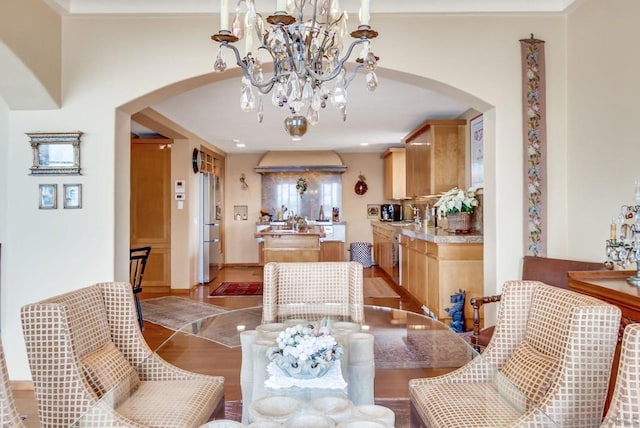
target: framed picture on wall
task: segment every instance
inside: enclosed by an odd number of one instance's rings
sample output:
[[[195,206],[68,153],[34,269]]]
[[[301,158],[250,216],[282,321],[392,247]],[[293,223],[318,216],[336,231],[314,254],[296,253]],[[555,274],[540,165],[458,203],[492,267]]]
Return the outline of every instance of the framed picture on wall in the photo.
[[[82,208],[82,184],[63,184],[64,196],[64,209],[77,209]]]
[[[480,188],[484,186],[483,165],[483,160],[484,156],[483,149],[483,116],[481,115],[474,118],[470,121],[470,140],[471,174],[471,187]]]
[[[367,218],[370,219],[379,219],[380,217],[380,205],[371,204],[367,204]]]
[[[57,184],[39,184],[39,209],[57,209]]]

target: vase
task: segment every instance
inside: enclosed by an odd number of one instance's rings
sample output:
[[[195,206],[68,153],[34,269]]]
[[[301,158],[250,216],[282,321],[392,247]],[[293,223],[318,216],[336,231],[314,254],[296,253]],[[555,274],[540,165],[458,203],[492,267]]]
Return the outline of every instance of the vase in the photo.
[[[448,230],[449,232],[460,233],[469,233],[472,227],[471,222],[471,213],[463,212],[457,212],[456,214],[447,214]]]

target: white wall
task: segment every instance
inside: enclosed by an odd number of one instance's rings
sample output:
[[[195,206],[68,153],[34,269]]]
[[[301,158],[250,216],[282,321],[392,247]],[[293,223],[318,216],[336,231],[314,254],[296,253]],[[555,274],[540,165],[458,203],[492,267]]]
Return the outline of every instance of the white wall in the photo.
[[[8,107],[0,96],[0,200],[7,200],[8,184],[8,120],[9,112]],[[7,265],[5,257],[0,257],[0,336],[1,338],[5,323],[4,319],[6,315],[4,308],[5,296],[5,281]],[[7,218],[7,204],[0,202],[0,242],[4,248],[0,249],[0,252],[6,252],[6,243],[8,223]]]
[[[640,14],[640,2],[633,0],[619,0],[612,2],[588,0],[569,18],[568,67],[571,78],[568,82],[568,140],[567,169],[569,190],[565,205],[570,220],[567,237],[569,252],[576,259],[605,261],[605,241],[609,236],[609,226],[612,217],[618,213],[621,205],[635,205],[634,182],[640,180],[638,123],[638,97],[640,93],[640,80],[637,72],[640,68],[635,31]]]
[[[129,231],[125,220],[128,215],[128,156],[122,152],[128,147],[126,113],[114,111],[120,106],[173,83],[210,72],[216,48],[209,38],[216,21],[212,17],[66,17],[63,21],[63,108],[55,111],[13,111],[9,113],[7,171],[12,180],[6,198],[0,201],[7,213],[6,254],[3,250],[3,268],[8,267],[2,286],[6,291],[2,306],[8,340],[7,360],[12,379],[30,379],[19,320],[19,309],[23,304],[99,281],[121,278],[126,270]],[[486,289],[492,293],[505,279],[518,277],[522,246],[522,170],[520,99],[520,50],[518,40],[532,33],[547,41],[549,137],[562,152],[565,144],[566,109],[565,76],[565,20],[558,17],[395,16],[374,24],[381,35],[375,42],[375,52],[382,58],[380,66],[412,74],[417,82],[426,85],[434,79],[469,94],[455,93],[479,111],[486,111],[488,105],[495,106],[486,117],[486,157],[485,225],[488,229],[486,259]],[[25,133],[38,130],[53,131],[83,130],[82,157],[83,176],[79,177],[30,177],[31,154]],[[65,182],[83,183],[83,210],[37,210],[37,183],[56,183],[60,186]],[[375,191],[382,191],[381,177],[367,172],[366,164],[358,158],[348,161],[356,165],[343,176],[345,192],[353,185],[361,168],[371,190],[363,197],[375,199]],[[550,199],[556,202],[566,189],[563,182],[550,189]],[[227,166],[229,186],[237,185],[239,171]],[[549,234],[558,242],[566,240],[566,230],[551,230]],[[564,225],[565,206],[549,206]],[[347,240],[364,239],[351,225]],[[345,219],[350,224],[365,227],[359,218]],[[550,159],[550,169],[555,170],[565,167]],[[251,176],[250,189],[258,189]],[[260,207],[252,208],[254,219]],[[234,204],[228,199],[227,210]]]
[[[383,183],[384,179],[384,162],[380,153],[342,153],[341,156],[348,169],[342,176],[342,188],[343,200],[341,216],[342,220],[346,222],[345,260],[348,260],[350,255],[347,250],[352,242],[372,242],[371,220],[367,219],[367,213],[366,208],[367,204],[374,204],[378,205],[386,202],[383,195],[384,189]],[[357,195],[354,189],[360,174],[365,175],[368,191],[363,195]]]
[[[258,245],[254,237],[261,207],[261,174],[254,171],[263,154],[229,154],[226,159],[225,172],[225,203],[224,207],[225,225],[225,262],[230,264],[253,263],[257,264],[259,260]],[[234,205],[246,205],[248,209],[248,220],[235,220],[233,215]],[[245,190],[241,189],[240,177],[243,172],[249,189]]]

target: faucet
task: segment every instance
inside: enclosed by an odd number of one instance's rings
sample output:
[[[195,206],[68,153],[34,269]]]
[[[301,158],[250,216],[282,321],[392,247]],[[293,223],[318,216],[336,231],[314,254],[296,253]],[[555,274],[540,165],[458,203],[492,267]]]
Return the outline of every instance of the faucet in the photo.
[[[421,224],[420,219],[420,210],[419,208],[414,206],[413,208],[414,222],[415,224],[419,226]]]

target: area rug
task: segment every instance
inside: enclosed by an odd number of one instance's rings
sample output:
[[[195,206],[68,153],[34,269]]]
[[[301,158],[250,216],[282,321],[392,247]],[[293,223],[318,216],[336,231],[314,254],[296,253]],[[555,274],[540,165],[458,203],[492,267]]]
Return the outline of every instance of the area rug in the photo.
[[[191,323],[204,317],[226,311],[226,309],[221,307],[176,296],[164,296],[155,298],[145,299],[141,300],[141,308],[144,321],[159,325],[172,330],[177,330],[189,323]]]
[[[213,297],[218,296],[237,296],[258,295],[262,295],[263,283],[261,282],[222,282],[221,285],[211,292],[209,296]]]
[[[406,334],[394,333],[374,333],[374,352],[377,369],[438,368],[456,368],[465,364],[473,358],[474,354],[470,347],[449,331],[416,330],[406,332]]]
[[[383,278],[364,278],[363,283],[363,289],[365,299],[369,298],[375,300],[379,300],[380,304],[376,301],[364,302],[368,304],[378,304],[384,306],[397,307],[397,304],[383,304],[387,301],[392,301],[399,300],[400,296],[391,288]],[[209,297],[222,296],[234,296],[263,295],[263,282],[253,281],[255,282],[223,282],[214,290],[210,293]]]

